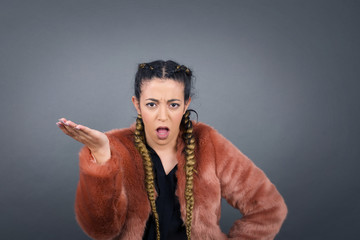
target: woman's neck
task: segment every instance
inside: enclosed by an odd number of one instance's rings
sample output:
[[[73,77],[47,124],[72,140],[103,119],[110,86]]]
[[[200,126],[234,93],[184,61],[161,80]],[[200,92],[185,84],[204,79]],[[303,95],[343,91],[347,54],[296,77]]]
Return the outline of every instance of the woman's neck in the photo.
[[[165,145],[162,145],[154,143],[150,141],[146,143],[153,149],[153,150],[159,154],[161,153],[166,154],[171,154],[176,153],[177,147],[177,141],[171,142]]]

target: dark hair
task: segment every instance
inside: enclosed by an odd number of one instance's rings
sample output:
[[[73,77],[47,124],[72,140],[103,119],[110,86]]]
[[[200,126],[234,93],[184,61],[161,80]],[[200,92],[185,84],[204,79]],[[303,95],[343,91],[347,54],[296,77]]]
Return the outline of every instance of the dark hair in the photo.
[[[140,100],[141,91],[141,87],[144,81],[148,81],[154,78],[165,78],[174,80],[180,82],[184,83],[184,97],[185,103],[191,95],[192,83],[192,71],[185,66],[171,60],[165,61],[161,60],[157,60],[152,62],[139,64],[137,72],[135,76],[135,85],[134,83],[135,97]]]

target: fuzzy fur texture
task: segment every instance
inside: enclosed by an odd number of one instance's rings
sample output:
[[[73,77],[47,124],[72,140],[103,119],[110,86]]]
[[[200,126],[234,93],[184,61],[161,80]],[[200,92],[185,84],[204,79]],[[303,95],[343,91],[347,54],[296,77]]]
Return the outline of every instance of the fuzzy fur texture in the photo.
[[[231,143],[214,129],[202,123],[194,123],[194,133],[196,141],[196,166],[197,172],[194,176],[194,204],[192,230],[192,239],[212,239],[216,240],[229,239],[273,239],[278,232],[287,214],[287,208],[283,199],[275,187],[261,170],[255,166],[252,162]],[[80,151],[80,178],[76,195],[75,210],[77,220],[81,227],[90,237],[100,240],[104,239],[141,240],[147,220],[151,211],[144,184],[144,173],[141,157],[134,145],[134,126],[127,129],[113,130],[106,133],[110,140],[111,152],[111,159],[103,165],[99,165],[93,162],[89,149],[85,147]],[[185,186],[185,158],[183,152],[184,144],[179,136],[177,148],[178,167],[177,174],[178,184],[176,192],[180,202],[182,219],[185,220],[186,210],[184,194]],[[243,217],[234,223],[228,234],[222,232],[219,226],[222,197],[242,213]]]

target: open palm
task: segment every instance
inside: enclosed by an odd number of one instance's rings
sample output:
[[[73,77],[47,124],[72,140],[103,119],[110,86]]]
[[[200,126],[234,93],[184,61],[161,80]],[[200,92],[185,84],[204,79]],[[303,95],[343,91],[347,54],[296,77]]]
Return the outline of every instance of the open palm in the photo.
[[[90,149],[92,154],[96,157],[97,162],[103,162],[110,157],[110,149],[109,142],[108,138],[105,133],[99,131],[94,129],[89,128],[85,126],[77,124],[71,121],[64,118],[60,118],[57,124],[62,131],[67,135],[71,137],[77,141],[84,144]]]

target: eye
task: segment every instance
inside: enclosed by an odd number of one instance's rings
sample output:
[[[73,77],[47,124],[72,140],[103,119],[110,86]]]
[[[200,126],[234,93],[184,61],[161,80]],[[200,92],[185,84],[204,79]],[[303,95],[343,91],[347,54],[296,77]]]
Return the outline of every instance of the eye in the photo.
[[[145,105],[150,108],[154,108],[156,105],[154,102],[150,102]]]
[[[172,108],[178,108],[180,105],[177,103],[171,103],[170,106]]]

